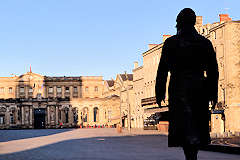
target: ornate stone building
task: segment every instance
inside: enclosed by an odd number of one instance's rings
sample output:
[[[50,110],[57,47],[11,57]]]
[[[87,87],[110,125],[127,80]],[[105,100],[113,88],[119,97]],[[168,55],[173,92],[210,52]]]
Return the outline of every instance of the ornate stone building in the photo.
[[[219,78],[219,97],[219,102],[216,109],[213,113],[211,123],[212,132],[218,133],[229,132],[240,132],[240,87],[239,83],[240,59],[240,21],[234,21],[226,14],[220,14],[220,21],[210,24],[203,25],[201,16],[197,16],[195,28],[196,28],[198,32],[210,40],[213,44],[217,57],[219,68],[220,77]],[[160,44],[150,44],[148,50],[142,54],[143,58],[143,65],[139,67],[135,61],[133,72],[133,85],[135,96],[135,103],[137,123],[137,127],[142,128],[145,119],[154,113],[159,112],[164,112],[168,109],[164,107],[160,108],[156,108],[157,106],[155,99],[155,95],[154,91],[155,81],[157,69],[161,54],[163,43]],[[170,35],[165,35],[163,38],[163,42],[166,38]],[[162,104],[162,106],[167,105],[167,104]]]
[[[44,76],[34,73],[30,71],[20,76],[4,77],[0,77],[0,128],[53,128],[64,127],[87,126],[107,126],[116,125],[119,121],[112,119],[118,116],[119,96],[110,96],[104,97],[103,92],[104,84],[101,76],[60,77],[52,77]]]
[[[135,110],[134,103],[135,97],[134,99],[133,84],[133,74],[117,74],[116,79],[114,80],[109,80],[105,81],[104,88],[104,94],[103,92],[104,97],[114,96],[118,96],[120,98],[119,103],[118,109],[119,113],[118,116],[119,116],[118,120],[120,117],[120,113],[121,115],[121,123],[123,127],[127,127],[130,125],[131,128],[135,128],[136,123],[135,122]],[[128,121],[129,117],[131,119],[130,122]]]

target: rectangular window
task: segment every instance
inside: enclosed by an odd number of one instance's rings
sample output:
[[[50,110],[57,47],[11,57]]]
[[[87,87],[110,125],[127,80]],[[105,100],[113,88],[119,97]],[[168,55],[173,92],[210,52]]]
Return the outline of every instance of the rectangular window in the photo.
[[[75,93],[79,92],[78,91],[77,87],[74,87],[73,92]]]
[[[29,88],[29,93],[33,93],[33,89],[31,88]]]
[[[20,93],[24,93],[24,87],[20,87]]]
[[[4,93],[4,87],[1,87],[0,89],[0,93]]]
[[[87,86],[85,89],[85,92],[88,92],[89,90]]]
[[[12,112],[10,115],[10,124],[14,124],[15,123],[14,118],[14,116]]]
[[[68,93],[70,92],[69,87],[65,87],[65,92]]]
[[[98,87],[96,85],[94,89],[96,93],[97,91],[98,93]]]
[[[4,124],[4,118],[5,116],[4,115],[0,115],[0,125]]]
[[[49,87],[48,90],[49,93],[53,93],[53,87]]]
[[[61,87],[57,87],[57,93],[61,93],[62,92],[62,88]]]

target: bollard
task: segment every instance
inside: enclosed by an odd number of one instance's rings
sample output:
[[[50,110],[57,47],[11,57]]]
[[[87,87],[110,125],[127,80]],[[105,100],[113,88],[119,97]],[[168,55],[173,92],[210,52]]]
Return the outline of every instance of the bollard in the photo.
[[[120,124],[118,124],[116,129],[117,129],[118,134],[119,133],[122,133],[122,126],[121,128]]]

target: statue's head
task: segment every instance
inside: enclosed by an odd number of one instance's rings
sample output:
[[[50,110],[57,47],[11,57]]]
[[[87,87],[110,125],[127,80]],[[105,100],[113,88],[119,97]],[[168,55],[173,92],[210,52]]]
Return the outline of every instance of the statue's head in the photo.
[[[177,29],[180,29],[184,27],[193,27],[195,25],[196,21],[196,16],[194,11],[190,8],[184,8],[184,9],[180,11],[180,12],[177,16],[176,23],[177,21],[177,26],[176,24]]]

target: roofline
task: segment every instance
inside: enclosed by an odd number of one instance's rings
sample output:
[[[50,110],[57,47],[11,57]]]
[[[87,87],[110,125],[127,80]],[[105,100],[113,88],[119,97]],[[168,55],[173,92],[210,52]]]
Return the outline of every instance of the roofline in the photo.
[[[158,48],[156,47],[162,47],[164,43],[161,43],[148,50],[143,53],[142,52],[142,56],[145,56],[150,53],[156,49]]]

